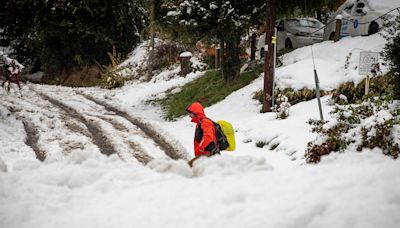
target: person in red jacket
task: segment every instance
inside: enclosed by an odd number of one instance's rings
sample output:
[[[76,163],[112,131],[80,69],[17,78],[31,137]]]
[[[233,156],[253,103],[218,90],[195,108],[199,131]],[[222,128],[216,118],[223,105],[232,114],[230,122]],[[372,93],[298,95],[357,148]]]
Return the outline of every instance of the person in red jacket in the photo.
[[[206,117],[203,106],[199,102],[195,102],[187,107],[186,110],[189,114],[192,122],[196,123],[196,127],[194,139],[194,151],[195,159],[201,156],[211,156],[220,153],[219,148],[217,144],[216,134],[216,130],[213,121]],[[190,163],[189,161],[189,165],[193,165]]]

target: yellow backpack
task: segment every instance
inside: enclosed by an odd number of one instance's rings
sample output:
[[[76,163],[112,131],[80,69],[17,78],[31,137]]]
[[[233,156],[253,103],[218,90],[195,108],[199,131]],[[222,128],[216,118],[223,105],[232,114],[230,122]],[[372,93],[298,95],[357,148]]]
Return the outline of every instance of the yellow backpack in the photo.
[[[220,150],[234,151],[236,146],[234,132],[233,126],[228,122],[223,120],[219,120],[215,125],[216,125],[217,138],[220,148]],[[226,142],[227,140],[227,144]]]

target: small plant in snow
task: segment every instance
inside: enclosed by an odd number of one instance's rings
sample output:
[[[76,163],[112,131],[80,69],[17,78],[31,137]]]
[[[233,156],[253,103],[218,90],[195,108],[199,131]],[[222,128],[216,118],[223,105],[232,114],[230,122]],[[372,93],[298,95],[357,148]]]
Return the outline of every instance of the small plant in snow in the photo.
[[[350,64],[350,60],[352,55],[352,52],[348,52],[350,53],[346,56],[346,60],[345,63],[344,68],[347,70]]]
[[[276,113],[278,119],[286,119],[289,115],[289,109],[291,105],[290,106],[289,100],[286,96],[279,94],[276,100],[277,104],[271,109]]]
[[[109,68],[105,75],[105,81],[102,86],[102,88],[110,89],[122,87],[125,83],[125,78],[122,77],[117,71]]]
[[[268,144],[264,141],[258,141],[257,140],[256,145],[258,148],[262,148],[266,145]]]

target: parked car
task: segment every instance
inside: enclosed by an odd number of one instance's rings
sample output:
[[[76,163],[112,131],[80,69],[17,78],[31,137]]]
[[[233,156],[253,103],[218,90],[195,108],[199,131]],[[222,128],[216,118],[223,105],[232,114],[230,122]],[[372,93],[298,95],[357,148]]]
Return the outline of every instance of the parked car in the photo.
[[[385,19],[392,17],[397,11],[393,11],[392,14],[385,14],[388,12],[400,6],[400,1],[392,0],[348,0],[341,5],[327,24],[324,30],[324,40],[333,40],[335,32],[336,25],[335,20],[336,16],[342,15],[342,20],[341,37],[350,36],[370,35],[378,32],[383,25]]]
[[[291,18],[289,19],[281,19],[276,22],[277,32],[277,49],[278,51],[284,48],[294,49],[323,41],[323,28],[324,24],[316,19],[312,18]],[[259,39],[257,44],[258,56],[262,58],[264,54],[265,38],[265,32]]]

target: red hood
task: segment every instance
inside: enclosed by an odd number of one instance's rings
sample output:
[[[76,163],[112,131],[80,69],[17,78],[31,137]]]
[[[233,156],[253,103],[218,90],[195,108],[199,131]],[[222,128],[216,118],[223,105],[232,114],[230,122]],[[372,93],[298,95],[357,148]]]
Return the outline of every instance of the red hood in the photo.
[[[205,117],[204,109],[202,105],[198,102],[195,102],[187,107],[186,111],[190,112],[194,114],[195,114],[195,116],[191,121],[195,123],[198,123],[201,119]]]

